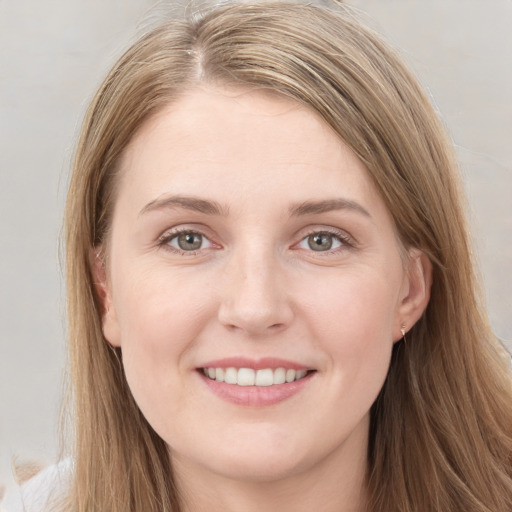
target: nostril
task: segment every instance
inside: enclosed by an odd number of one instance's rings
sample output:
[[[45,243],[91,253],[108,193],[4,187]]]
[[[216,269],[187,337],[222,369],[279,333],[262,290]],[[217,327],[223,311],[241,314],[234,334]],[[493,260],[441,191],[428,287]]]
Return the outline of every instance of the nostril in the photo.
[[[248,310],[250,309],[231,307],[224,307],[219,312],[218,319],[227,329],[234,331],[238,329],[252,333],[275,332],[282,330],[289,324],[290,315],[286,312],[278,308],[272,311],[260,309]],[[283,309],[287,308],[284,305]]]
[[[259,276],[255,276],[253,271],[251,280],[246,280],[242,286],[237,286],[235,282],[230,282],[223,288],[218,313],[218,319],[220,323],[230,330],[240,329],[248,333],[257,334],[281,331],[293,320],[293,312],[289,298],[285,292],[286,287],[278,285],[275,278],[271,278],[262,271]]]

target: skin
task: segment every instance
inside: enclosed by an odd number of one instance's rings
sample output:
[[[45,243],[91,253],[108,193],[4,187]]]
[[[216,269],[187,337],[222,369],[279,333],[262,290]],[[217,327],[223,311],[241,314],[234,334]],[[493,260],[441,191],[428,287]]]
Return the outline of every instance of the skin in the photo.
[[[95,273],[104,305],[103,329],[109,343],[121,347],[128,382],[138,405],[157,433],[167,442],[185,510],[203,511],[308,511],[313,507],[323,511],[364,511],[369,411],[386,378],[393,343],[401,337],[400,326],[410,328],[422,313],[429,299],[430,267],[426,258],[414,249],[407,254],[398,241],[391,217],[360,161],[315,114],[289,100],[268,93],[201,86],[150,119],[135,136],[124,154],[107,255],[107,273],[97,267]],[[263,407],[232,404],[214,395],[196,370],[208,361],[237,356],[252,358],[275,357],[293,361],[315,370],[300,392],[276,404]],[[199,233],[200,249],[180,252],[176,229]],[[198,201],[184,205],[168,202],[177,195],[214,202],[219,211],[198,211]],[[341,199],[345,202],[325,211],[296,210],[305,203]],[[310,234],[324,233],[331,250],[312,250]]]

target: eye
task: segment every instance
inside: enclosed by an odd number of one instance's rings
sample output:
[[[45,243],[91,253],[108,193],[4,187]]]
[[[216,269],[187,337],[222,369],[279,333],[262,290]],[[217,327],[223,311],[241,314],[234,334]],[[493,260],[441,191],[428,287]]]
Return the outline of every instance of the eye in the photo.
[[[302,239],[298,245],[299,248],[311,250],[317,252],[324,252],[334,250],[347,243],[344,237],[340,235],[328,232],[315,232]]]
[[[172,233],[165,236],[161,239],[161,244],[166,245],[180,252],[192,252],[211,247],[212,243],[203,234],[193,231],[183,231],[178,233],[172,234]]]

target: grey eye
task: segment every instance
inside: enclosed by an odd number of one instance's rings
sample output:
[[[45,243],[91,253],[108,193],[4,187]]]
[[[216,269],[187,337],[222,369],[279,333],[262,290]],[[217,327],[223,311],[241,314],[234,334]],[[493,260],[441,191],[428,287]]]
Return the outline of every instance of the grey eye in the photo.
[[[341,247],[345,242],[342,237],[333,233],[325,232],[315,232],[304,238],[298,245],[298,248],[310,250],[317,252],[324,252]]]
[[[203,242],[203,237],[201,234],[192,232],[184,232],[176,236],[170,241],[170,245],[184,251],[193,251],[202,248]]]
[[[316,233],[308,236],[307,241],[308,247],[314,251],[324,251],[332,249],[334,235],[326,233]]]

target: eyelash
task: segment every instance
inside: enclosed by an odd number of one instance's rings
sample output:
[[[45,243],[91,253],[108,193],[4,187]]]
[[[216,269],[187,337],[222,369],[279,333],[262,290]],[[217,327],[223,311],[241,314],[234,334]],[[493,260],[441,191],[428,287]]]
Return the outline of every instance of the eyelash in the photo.
[[[158,246],[164,249],[180,255],[187,256],[193,256],[198,254],[201,249],[187,251],[179,249],[170,245],[170,242],[181,234],[187,234],[198,235],[212,243],[206,235],[200,231],[188,228],[176,228],[171,232],[167,232],[162,235],[158,240]]]
[[[339,248],[331,249],[324,251],[316,251],[310,248],[308,252],[324,255],[336,254],[341,248],[349,249],[355,246],[353,239],[344,232],[334,229],[321,229],[319,230],[312,230],[302,237],[299,242],[292,246],[295,247],[307,240],[310,237],[314,235],[327,235],[331,236],[339,241],[341,245]],[[205,234],[200,231],[188,228],[176,228],[171,232],[167,232],[158,239],[158,246],[179,255],[188,256],[193,256],[198,254],[202,249],[185,251],[177,248],[170,245],[170,242],[176,238],[181,234],[187,234],[198,235],[209,242],[210,244],[214,244]]]
[[[297,244],[293,245],[296,246],[307,240],[310,237],[314,235],[327,235],[331,236],[339,241],[341,245],[339,248],[331,249],[324,251],[315,251],[311,249],[307,252],[311,252],[317,255],[327,256],[330,255],[337,254],[340,250],[354,248],[355,244],[354,240],[346,233],[342,231],[335,229],[324,229],[316,230],[314,229],[301,238],[301,240]]]

